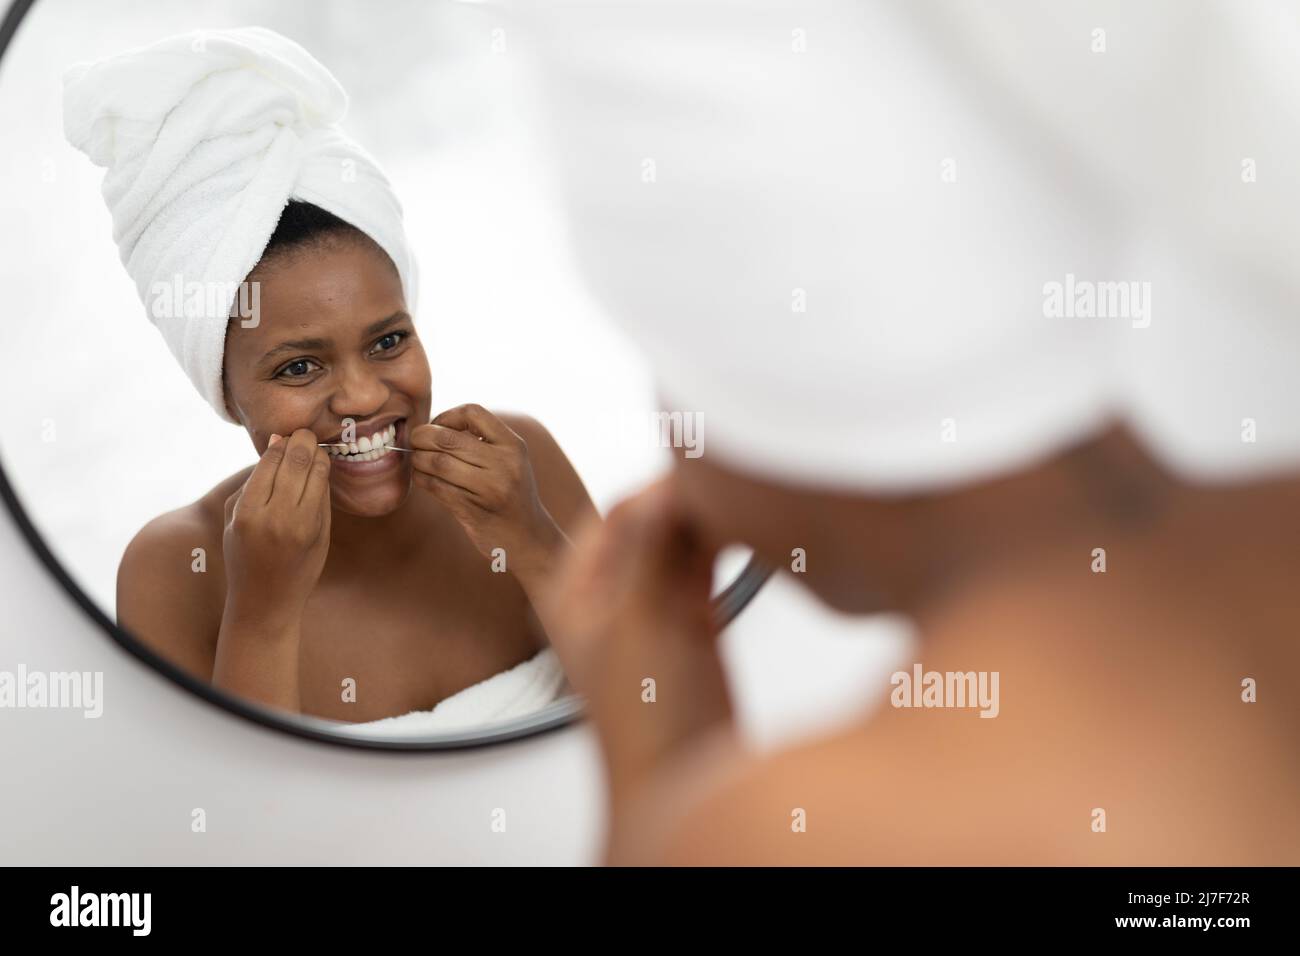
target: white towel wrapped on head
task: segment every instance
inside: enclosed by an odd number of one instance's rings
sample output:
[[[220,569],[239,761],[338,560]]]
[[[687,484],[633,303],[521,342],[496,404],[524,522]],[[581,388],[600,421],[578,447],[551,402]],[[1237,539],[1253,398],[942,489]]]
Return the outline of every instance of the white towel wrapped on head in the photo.
[[[489,0],[495,20],[529,38],[523,83],[540,96],[534,109],[567,214],[578,265],[600,302],[650,358],[666,410],[694,415],[707,443],[694,451],[769,480],[880,497],[942,492],[1031,467],[1121,421],[1168,467],[1187,481],[1231,481],[1300,469],[1296,356],[1300,354],[1300,233],[1290,219],[1300,200],[1296,87],[1300,25],[1285,2],[1208,0],[1189,18],[1176,0],[1099,4],[1095,0],[872,3],[844,0]]]
[[[298,44],[269,30],[255,27],[184,34],[95,62],[73,66],[65,76],[64,125],[68,140],[106,170],[103,188],[121,258],[151,316],[191,381],[222,418],[230,420],[223,398],[222,369],[226,329],[238,287],[257,264],[288,200],[297,199],[315,204],[366,233],[389,255],[400,274],[409,310],[415,307],[417,273],[407,247],[400,204],[375,161],[337,127],[347,109],[347,96],[335,78]],[[202,296],[202,305],[183,314],[152,308],[154,292],[177,284],[218,292]]]

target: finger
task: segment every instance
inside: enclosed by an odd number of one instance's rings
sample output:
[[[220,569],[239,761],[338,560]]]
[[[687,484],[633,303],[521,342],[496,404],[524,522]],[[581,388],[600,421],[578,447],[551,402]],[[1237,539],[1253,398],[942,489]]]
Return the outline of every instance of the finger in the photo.
[[[652,599],[670,608],[673,616],[689,623],[691,631],[699,630],[711,636],[717,632],[711,605],[713,577],[718,550],[689,516],[674,494],[675,486],[661,480],[658,484],[648,505],[647,565],[644,569],[646,590],[658,596]]]
[[[515,441],[521,441],[520,437],[495,415],[478,404],[464,404],[445,411],[434,418],[431,423],[472,433],[490,444],[504,444]]]
[[[678,595],[683,609],[707,609],[711,598],[717,550],[706,542],[704,537],[694,525],[677,516],[671,516],[668,522],[668,529],[660,556],[659,580],[667,592]]]
[[[450,454],[439,451],[420,451],[412,454],[412,465],[415,471],[438,477],[472,495],[477,495],[486,490],[493,476],[487,469],[467,463]]]
[[[627,501],[619,517],[629,562],[628,574],[633,580],[632,587],[653,605],[676,607],[676,612],[696,613],[701,607],[705,608],[711,591],[713,556],[711,550],[677,504],[671,488],[666,481],[657,481]]]
[[[604,522],[591,554],[592,566],[600,569],[600,576],[606,587],[621,595],[638,587],[638,581],[645,576],[641,568],[645,562],[645,531],[643,515],[642,491],[616,504]]]
[[[415,473],[435,477],[469,495],[478,497],[478,491],[489,477],[489,473],[484,469],[468,464],[448,454],[440,452],[418,451],[411,454],[411,462]]]
[[[626,551],[624,537],[616,526],[597,515],[589,518],[573,541],[573,567],[580,576],[595,586],[607,583],[615,577]]]
[[[319,506],[321,510],[321,534],[329,541],[332,519],[331,497],[328,479],[329,470],[331,464],[326,453],[326,479],[320,495]]]
[[[655,519],[660,507],[657,500],[648,496],[656,485],[651,485],[616,504],[605,517],[593,516],[582,525],[573,536],[573,547],[569,567],[578,577],[600,578],[609,581],[620,577],[628,578],[644,557],[647,547],[648,528]]]
[[[646,526],[647,553],[653,556],[660,572],[679,575],[694,573],[706,559],[711,559],[714,549],[707,542],[676,497],[676,488],[667,477],[653,483],[640,495],[641,517]]]
[[[318,507],[322,497],[328,498],[329,479],[331,465],[329,456],[325,449],[317,447],[315,456],[309,471],[308,475],[299,504],[308,507]]]
[[[572,536],[573,546],[565,558],[558,573],[556,584],[548,599],[552,610],[560,617],[577,621],[588,619],[597,607],[608,603],[614,591],[614,579],[617,574],[616,562],[619,554],[618,542],[605,521],[597,515],[587,518]]]
[[[468,463],[485,468],[489,463],[494,446],[478,439],[474,433],[456,429],[445,425],[429,424],[415,427],[409,434],[409,440],[413,449],[435,452],[439,451],[448,453]]]
[[[327,541],[330,537],[332,518],[332,510],[328,482],[327,483],[321,499],[320,507],[322,508],[321,525],[321,533]]]
[[[668,569],[687,574],[696,573],[701,565],[711,567],[717,551],[690,517],[677,497],[676,486],[667,477],[654,483],[647,492],[648,519],[652,525],[652,536],[657,556]]]
[[[227,497],[224,506],[224,525],[229,526],[232,520],[234,511],[246,485],[241,485],[239,489]]]
[[[282,460],[275,476],[272,498],[294,507],[301,500],[317,453],[324,450],[318,447],[318,440],[311,430],[302,427],[293,433],[285,444]]]
[[[261,505],[269,501],[273,492],[275,476],[284,455],[286,443],[282,435],[273,434],[263,454],[244,485],[242,492],[250,504]]]
[[[478,499],[474,494],[435,475],[415,470],[411,479],[415,485],[431,493],[445,506],[454,511],[461,508],[473,506],[478,508]]]

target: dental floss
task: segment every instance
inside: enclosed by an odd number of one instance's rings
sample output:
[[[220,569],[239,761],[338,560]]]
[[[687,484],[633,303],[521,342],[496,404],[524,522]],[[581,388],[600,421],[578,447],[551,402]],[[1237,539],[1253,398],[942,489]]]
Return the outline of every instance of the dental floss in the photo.
[[[389,450],[408,452],[412,452],[415,450],[412,449],[391,445],[384,446]],[[318,447],[349,447],[344,443],[318,443]]]

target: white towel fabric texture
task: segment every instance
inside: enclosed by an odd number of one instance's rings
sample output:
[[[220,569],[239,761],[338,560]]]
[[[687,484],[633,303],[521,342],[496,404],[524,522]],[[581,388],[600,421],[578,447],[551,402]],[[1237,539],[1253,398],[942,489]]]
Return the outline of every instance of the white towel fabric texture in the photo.
[[[1116,421],[1127,423],[1170,469],[1196,481],[1234,480],[1299,466],[1300,234],[1293,222],[1300,194],[1298,17],[1287,4],[1206,1],[1190,16],[1182,3],[919,1],[895,4],[832,0],[617,0],[493,0],[493,16],[518,36],[520,86],[540,95],[533,109],[562,197],[579,266],[604,307],[651,357],[666,409],[700,415],[704,455],[768,478],[884,496],[944,490],[1028,467]]]
[[[351,725],[368,733],[378,733],[385,737],[418,736],[485,727],[532,714],[558,699],[567,685],[564,672],[554,651],[548,647],[526,661],[451,695],[427,711],[417,711],[395,717]]]
[[[376,162],[338,127],[349,105],[344,90],[326,68],[294,42],[270,30],[252,27],[188,33],[67,70],[64,81],[64,129],[67,139],[105,171],[102,192],[112,216],[114,241],[149,315],[196,388],[222,418],[229,421],[222,394],[222,365],[227,327],[239,288],[260,258],[288,200],[311,202],[363,231],[389,255],[400,274],[408,308],[415,309],[418,273],[408,250],[400,204]]]

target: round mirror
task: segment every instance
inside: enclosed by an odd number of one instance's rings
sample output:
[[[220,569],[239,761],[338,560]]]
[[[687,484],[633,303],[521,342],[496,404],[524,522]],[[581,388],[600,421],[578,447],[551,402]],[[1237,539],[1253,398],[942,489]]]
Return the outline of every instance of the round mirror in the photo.
[[[344,744],[401,749],[468,747],[564,725],[582,711],[547,640],[543,597],[579,528],[667,469],[673,455],[698,456],[707,435],[698,414],[658,406],[646,366],[587,297],[530,141],[504,43],[482,11],[459,5],[333,3],[324,9],[265,3],[85,3],[45,0],[12,5],[0,36],[0,102],[10,174],[0,181],[2,263],[12,319],[0,326],[0,491],[38,556],[94,620],[128,651],[210,702],[277,729]],[[766,575],[739,552],[722,554],[715,577],[716,613],[724,624],[752,597]],[[292,149],[280,154],[282,127],[293,131]]]

